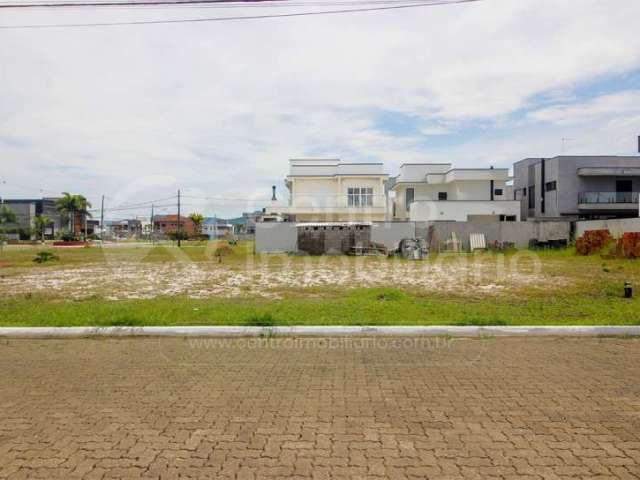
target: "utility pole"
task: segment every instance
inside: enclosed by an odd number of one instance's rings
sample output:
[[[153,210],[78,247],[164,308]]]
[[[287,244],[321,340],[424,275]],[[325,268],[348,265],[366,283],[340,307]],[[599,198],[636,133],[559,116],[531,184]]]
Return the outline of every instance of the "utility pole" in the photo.
[[[153,245],[155,245],[154,234],[154,206],[153,203],[151,207],[150,228],[150,233],[152,244]]]
[[[178,190],[177,203],[177,209],[178,215],[177,222],[177,239],[178,247],[181,247],[181,234],[182,230],[181,225],[181,204],[180,206],[181,195],[180,190]]]
[[[101,202],[100,227],[101,229],[100,239],[101,241],[101,246],[102,246],[104,238],[104,195],[102,195]]]

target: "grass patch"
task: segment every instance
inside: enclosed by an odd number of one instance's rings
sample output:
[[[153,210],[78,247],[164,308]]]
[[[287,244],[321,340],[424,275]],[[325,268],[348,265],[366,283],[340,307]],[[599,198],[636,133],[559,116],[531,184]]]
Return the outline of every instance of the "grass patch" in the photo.
[[[109,301],[97,298],[77,301],[51,301],[35,296],[0,300],[0,326],[131,326],[154,325],[232,325],[247,326],[302,325],[474,325],[478,326],[501,325],[640,325],[640,302],[607,295],[555,297],[524,299],[497,298],[477,299],[454,298],[441,295],[420,295],[402,291],[391,300],[378,289],[359,289],[345,292],[337,292],[328,297],[312,298],[301,296],[275,301],[253,298],[223,299],[191,299],[184,297],[162,297],[150,300]]]
[[[190,299],[184,296],[160,297],[152,299],[109,301],[97,295],[71,301],[61,293],[44,295],[32,293],[0,297],[0,326],[131,326],[154,325],[247,325],[267,327],[277,325],[472,325],[476,326],[529,325],[640,325],[640,262],[621,259],[603,259],[598,256],[578,257],[572,249],[558,251],[541,251],[515,258],[521,252],[502,254],[487,253],[481,256],[491,271],[498,258],[508,265],[517,259],[520,270],[532,270],[538,260],[544,273],[538,283],[509,288],[507,295],[489,295],[461,282],[460,287],[445,293],[426,289],[397,288],[400,282],[381,287],[352,289],[334,285],[293,288],[284,287],[277,292],[284,299],[275,301],[250,296],[234,298]],[[41,264],[33,263],[33,257],[42,247],[7,248],[0,260],[0,276],[7,280],[26,271],[41,269],[52,275],[69,267],[114,261],[114,265],[138,262],[173,262],[179,259],[217,264],[216,251],[227,243],[216,242],[185,244],[181,249],[167,243],[153,246],[136,244],[113,248],[53,249],[60,260]],[[299,266],[316,259],[279,255],[253,256],[252,242],[243,242],[229,247],[232,251],[223,261],[225,269],[249,271],[248,264],[284,272],[291,266]],[[358,262],[383,262],[388,260],[342,257],[322,258],[324,269],[352,268]],[[462,260],[471,261],[473,256],[434,256],[417,266],[437,264],[445,268]],[[624,281],[632,281],[636,290],[636,299],[622,299]],[[561,285],[554,284],[554,277],[572,280]]]

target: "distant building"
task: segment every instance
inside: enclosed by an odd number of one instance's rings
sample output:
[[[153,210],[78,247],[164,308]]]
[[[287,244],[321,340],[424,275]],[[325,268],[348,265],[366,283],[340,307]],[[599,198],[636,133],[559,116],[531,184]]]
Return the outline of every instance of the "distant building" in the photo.
[[[52,239],[58,232],[67,228],[67,224],[63,224],[61,216],[56,207],[56,202],[57,198],[50,197],[46,197],[41,199],[5,199],[0,202],[9,208],[16,216],[16,225],[8,225],[8,229],[14,228],[15,230],[24,232],[23,237],[32,237],[30,230],[34,228],[36,216],[45,216],[49,218],[50,222],[45,228],[45,238]]]
[[[107,234],[119,238],[138,238],[143,234],[142,222],[138,219],[122,219],[124,220],[105,221],[105,229]]]
[[[510,179],[508,169],[504,168],[455,168],[449,163],[413,163],[401,165],[399,176],[391,178],[386,186],[391,194],[389,200],[389,215],[391,219],[403,221],[472,221],[481,222],[518,221],[520,217],[520,204],[507,196],[507,183]]]
[[[556,218],[561,217],[585,219],[639,217],[640,171],[640,156],[558,156],[553,158],[527,158],[514,164],[513,199],[519,201],[522,218]]]
[[[166,235],[170,233],[177,232],[180,227],[181,232],[185,232],[190,237],[196,235],[196,231],[194,223],[190,218],[182,216],[180,218],[180,222],[178,222],[178,215],[172,215],[160,215],[154,216],[153,222],[154,228],[154,234],[162,234]]]
[[[290,193],[289,205],[278,206],[275,198],[265,211],[261,221],[276,221],[288,218],[300,222],[345,221],[362,221],[385,220],[386,213],[385,186],[388,175],[384,173],[382,163],[345,163],[337,159],[291,159],[289,163],[289,174],[284,181]]]
[[[208,235],[210,239],[214,239],[221,238],[225,237],[234,233],[234,225],[226,220],[214,217],[208,217],[204,219],[202,226],[202,234]]]
[[[258,210],[253,212],[246,212],[242,214],[242,218],[245,219],[244,230],[245,231],[241,233],[255,234],[255,227],[256,223],[258,223],[262,220],[263,210]]]

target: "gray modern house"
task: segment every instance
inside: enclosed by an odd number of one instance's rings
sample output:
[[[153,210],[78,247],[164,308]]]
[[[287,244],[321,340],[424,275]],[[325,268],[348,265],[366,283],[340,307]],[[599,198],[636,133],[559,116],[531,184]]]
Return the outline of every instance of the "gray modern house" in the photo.
[[[56,207],[56,198],[49,197],[40,199],[6,199],[0,200],[0,204],[2,204],[9,208],[16,216],[16,225],[8,225],[19,231],[27,231],[34,226],[35,217],[42,215],[49,217],[50,223],[45,229],[45,238],[53,238],[56,233],[63,227],[61,217]]]
[[[521,201],[521,218],[557,218],[564,217],[574,219],[625,218],[639,216],[640,167],[640,156],[558,156],[553,158],[528,158],[514,163],[513,199]]]

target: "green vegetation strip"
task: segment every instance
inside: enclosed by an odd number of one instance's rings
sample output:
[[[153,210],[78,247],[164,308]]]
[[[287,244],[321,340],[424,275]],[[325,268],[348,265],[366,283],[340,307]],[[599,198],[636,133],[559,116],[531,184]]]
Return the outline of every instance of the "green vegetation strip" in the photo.
[[[297,297],[277,301],[245,298],[212,300],[190,299],[183,297],[165,297],[148,300],[110,301],[99,299],[76,301],[41,301],[36,298],[0,300],[0,326],[138,326],[237,325],[258,326],[281,325],[467,325],[486,326],[517,325],[640,325],[640,302],[636,299],[628,300],[612,295],[591,296],[577,295],[511,300],[501,298],[473,299],[415,295],[396,289],[355,289],[343,295],[320,299]]]

